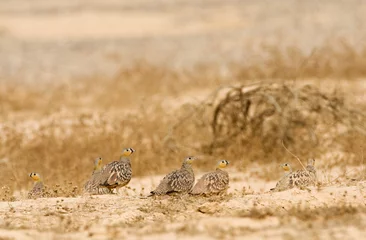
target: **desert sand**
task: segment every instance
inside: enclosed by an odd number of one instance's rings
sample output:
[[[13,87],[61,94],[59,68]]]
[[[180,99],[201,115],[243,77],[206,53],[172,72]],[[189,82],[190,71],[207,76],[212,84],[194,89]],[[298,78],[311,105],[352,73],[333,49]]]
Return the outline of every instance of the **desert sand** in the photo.
[[[366,182],[341,179],[349,184],[335,184],[325,187],[310,187],[306,190],[294,189],[277,193],[268,192],[268,189],[274,186],[276,182],[266,182],[253,178],[245,178],[240,174],[233,172],[231,176],[232,183],[227,195],[207,197],[179,196],[145,197],[153,186],[157,184],[162,176],[132,179],[129,189],[121,189],[116,195],[84,196],[65,198],[44,198],[0,203],[0,211],[3,217],[0,224],[5,228],[1,230],[1,237],[8,239],[82,239],[86,238],[95,239],[253,239],[292,239],[296,238],[305,239],[313,238],[326,239],[362,239],[366,223],[365,212],[365,204]]]

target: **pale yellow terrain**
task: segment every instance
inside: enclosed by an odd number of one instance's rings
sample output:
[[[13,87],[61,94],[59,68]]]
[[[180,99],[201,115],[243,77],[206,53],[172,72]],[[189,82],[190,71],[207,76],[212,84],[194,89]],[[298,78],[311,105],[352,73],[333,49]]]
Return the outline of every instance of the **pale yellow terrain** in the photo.
[[[361,120],[366,110],[366,3],[362,1],[321,1],[281,0],[277,1],[155,0],[126,1],[70,0],[9,0],[0,2],[0,167],[2,175],[0,189],[0,239],[170,239],[363,239],[366,234],[366,164],[365,160],[366,128],[361,122],[351,131],[330,116],[323,126],[311,129],[320,140],[305,153],[286,152],[283,145],[263,154],[263,143],[247,138],[227,147],[210,150],[208,146],[212,141],[212,112],[200,115],[200,110],[214,106],[227,95],[229,87],[244,85],[248,89],[270,83],[285,83],[294,88],[310,84],[340,105],[338,111],[353,110]],[[197,179],[211,170],[218,159],[229,159],[230,187],[226,195],[208,197],[180,196],[146,197],[158,184],[165,174],[179,167],[183,157],[193,155],[200,157],[193,166]],[[122,188],[116,195],[82,196],[82,186],[92,173],[93,159],[103,157],[105,164],[118,159],[121,149],[132,146],[136,151],[132,157],[133,177],[127,188]],[[296,170],[302,168],[297,157],[305,164],[308,157],[315,157],[319,184],[305,189],[294,189],[277,193],[270,192],[282,175],[280,164],[288,161]],[[35,171],[42,174],[51,196],[37,199],[27,199],[27,194],[33,185],[28,173]],[[307,133],[301,133],[295,139],[301,141]],[[333,127],[334,132],[326,132],[327,127]]]
[[[137,178],[132,181],[129,190],[121,190],[118,195],[110,196],[82,196],[74,198],[43,198],[35,200],[26,200],[0,203],[0,212],[4,217],[0,222],[2,228],[0,236],[17,239],[78,239],[82,238],[99,239],[242,239],[296,239],[301,231],[301,239],[317,238],[326,239],[361,239],[366,225],[365,208],[366,181],[354,182],[344,179],[349,184],[343,186],[336,184],[332,186],[319,188],[311,187],[307,190],[294,189],[278,193],[271,193],[266,190],[274,186],[275,182],[267,183],[255,178],[244,178],[242,174],[232,173],[232,183],[227,195],[207,198],[190,196],[146,198],[148,191],[160,181],[160,176],[145,178]]]

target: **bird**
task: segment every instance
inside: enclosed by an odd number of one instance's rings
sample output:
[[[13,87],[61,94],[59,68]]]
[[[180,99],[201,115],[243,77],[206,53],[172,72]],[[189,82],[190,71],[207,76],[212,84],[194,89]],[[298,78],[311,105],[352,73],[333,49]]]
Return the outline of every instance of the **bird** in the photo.
[[[33,172],[29,174],[29,178],[30,177],[33,179],[34,183],[33,188],[29,191],[28,196],[28,198],[33,198],[42,197],[43,195],[43,190],[44,186],[42,178],[39,173]]]
[[[175,170],[166,175],[161,181],[155,190],[151,191],[148,197],[156,195],[164,195],[172,193],[189,193],[193,186],[195,181],[195,176],[192,167],[192,163],[196,158],[193,156],[187,156],[184,160],[180,169],[179,170]]]
[[[284,176],[285,177],[279,181],[281,181],[280,186],[275,188],[274,191],[282,191],[290,189],[296,187],[301,188],[305,188],[311,185],[315,185],[317,180],[316,174],[316,170],[314,166],[315,164],[315,159],[309,159],[306,167],[305,170],[303,169],[292,172]]]
[[[315,159],[311,158],[312,159],[309,159],[307,163],[306,170],[301,169],[288,175],[289,183],[289,184],[291,188],[297,186],[295,187],[303,188],[311,185],[315,185],[317,180],[316,174],[315,163]]]
[[[101,186],[100,186],[98,181],[102,172],[102,167],[103,159],[100,157],[99,157],[95,159],[94,164],[94,169],[92,174],[88,181],[85,183],[84,188],[84,192],[94,195],[109,194],[113,193],[112,192],[109,188]]]
[[[277,183],[275,187],[275,188],[270,189],[270,191],[281,191],[286,190],[287,186],[288,188],[288,183],[287,176],[292,173],[292,169],[289,163],[283,163],[285,164],[281,164],[281,168],[284,170],[284,174],[281,178]]]
[[[195,195],[202,195],[219,194],[224,192],[228,189],[229,185],[229,175],[226,171],[222,170],[229,164],[229,161],[225,160],[221,160],[217,162],[216,171],[210,172],[205,174],[199,179],[190,193],[190,194]]]
[[[96,180],[101,187],[105,187],[111,190],[120,188],[127,185],[130,181],[132,177],[132,171],[130,159],[128,157],[132,155],[136,151],[132,148],[123,149],[119,161],[114,161],[108,164],[103,167],[100,174]]]

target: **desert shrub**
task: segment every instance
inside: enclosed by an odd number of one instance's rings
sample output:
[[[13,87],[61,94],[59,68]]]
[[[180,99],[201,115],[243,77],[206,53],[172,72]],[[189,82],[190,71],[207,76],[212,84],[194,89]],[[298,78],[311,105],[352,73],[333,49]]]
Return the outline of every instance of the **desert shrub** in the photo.
[[[366,119],[366,115],[345,105],[343,97],[336,94],[324,94],[316,86],[307,85],[300,87],[296,87],[286,84],[273,84],[269,83],[261,85],[229,87],[221,89],[214,94],[212,98],[203,103],[200,107],[195,107],[196,114],[189,121],[185,120],[180,126],[181,130],[177,130],[176,140],[180,138],[184,128],[186,135],[191,135],[191,142],[194,138],[200,139],[202,151],[211,155],[224,154],[237,157],[244,156],[249,159],[262,159],[266,161],[273,161],[273,158],[282,159],[286,153],[284,146],[288,147],[291,151],[304,158],[317,156],[328,148],[336,147],[345,151],[349,150],[351,139],[366,139],[364,123]],[[199,134],[194,134],[195,130]]]

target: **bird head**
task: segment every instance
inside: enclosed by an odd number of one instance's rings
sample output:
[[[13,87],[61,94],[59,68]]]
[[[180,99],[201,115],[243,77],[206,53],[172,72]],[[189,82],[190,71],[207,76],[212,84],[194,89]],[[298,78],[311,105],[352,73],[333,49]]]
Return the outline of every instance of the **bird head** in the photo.
[[[218,160],[217,168],[225,168],[229,163],[229,161],[225,160],[220,160],[219,162]]]
[[[281,165],[282,169],[286,172],[287,172],[291,171],[291,167],[289,163],[285,163]]]
[[[103,160],[101,157],[99,157],[95,159],[94,166],[94,170],[97,170],[101,168]]]
[[[122,155],[120,156],[124,157],[127,157],[134,153],[136,151],[132,148],[126,148],[122,150]]]
[[[310,158],[310,160],[309,158],[307,164],[311,166],[314,166],[315,164],[315,159],[314,158]]]
[[[29,174],[30,177],[36,182],[37,182],[41,181],[41,177],[40,174],[33,172]]]
[[[192,156],[189,156],[185,158],[185,162],[189,164],[192,164],[195,159],[196,161],[196,157]]]

